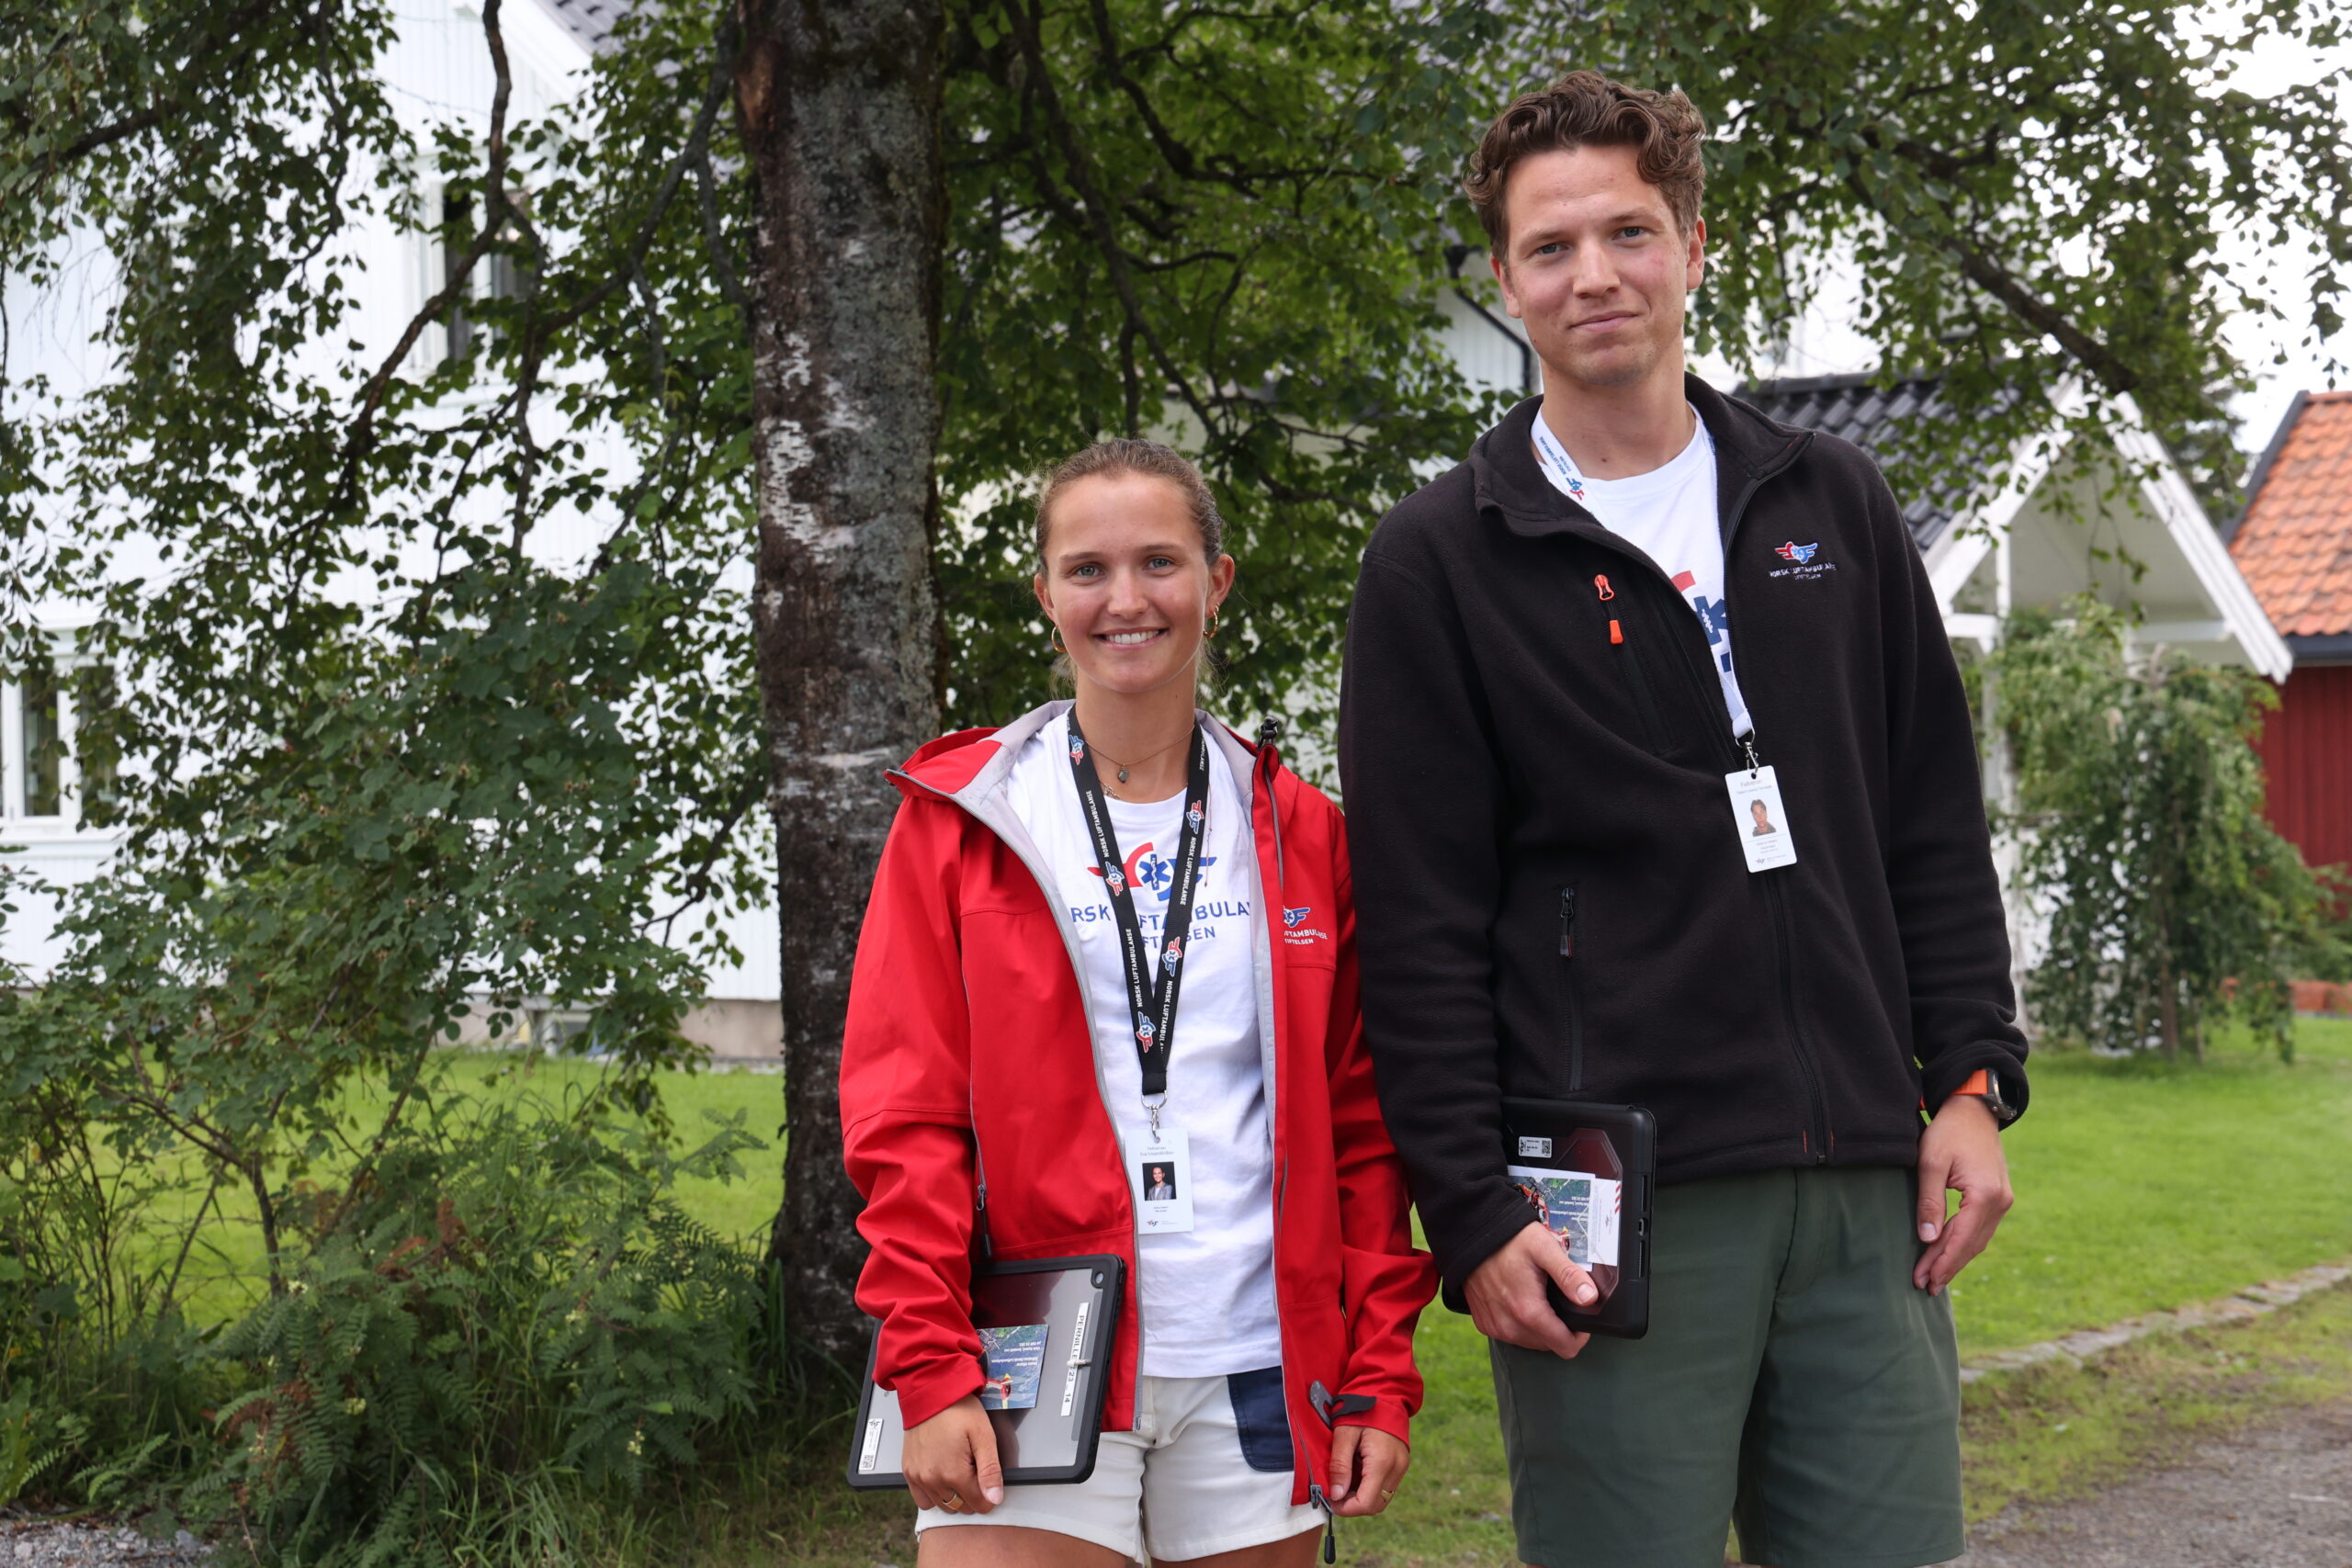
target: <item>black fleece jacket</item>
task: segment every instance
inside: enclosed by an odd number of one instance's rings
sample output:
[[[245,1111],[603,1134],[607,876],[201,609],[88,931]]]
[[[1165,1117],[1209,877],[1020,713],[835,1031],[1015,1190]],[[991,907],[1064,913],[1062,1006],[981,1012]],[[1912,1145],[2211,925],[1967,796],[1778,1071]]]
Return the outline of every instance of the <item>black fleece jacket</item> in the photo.
[[[1797,863],[1748,873],[1723,775],[1743,765],[1700,622],[1657,564],[1546,483],[1529,446],[1539,399],[1521,403],[1456,467],[1389,513],[1366,548],[1349,636],[1340,736],[1366,1027],[1384,1108],[1442,1270],[1455,1286],[1526,1223],[1524,1201],[1505,1179],[1498,1100],[1516,1094],[1643,1104],[1657,1116],[1661,1182],[1806,1165],[1912,1165],[1926,1105],[1940,1105],[1976,1068],[1991,1068],[2013,1106],[2027,1098],[2005,927],[1965,695],[1922,562],[1883,476],[1850,443],[1784,426],[1691,378],[1688,395],[1715,441],[1731,642],[1760,761],[1776,767]]]

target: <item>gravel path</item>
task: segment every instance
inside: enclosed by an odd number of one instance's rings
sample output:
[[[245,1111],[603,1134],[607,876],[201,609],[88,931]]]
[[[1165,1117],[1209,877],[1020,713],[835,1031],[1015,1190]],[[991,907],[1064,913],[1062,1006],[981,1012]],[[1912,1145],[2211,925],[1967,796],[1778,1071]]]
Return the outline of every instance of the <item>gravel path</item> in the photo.
[[[0,1523],[0,1568],[116,1568],[133,1564],[138,1568],[201,1568],[210,1551],[184,1529],[170,1542],[153,1542],[130,1528],[77,1524]]]
[[[1977,1532],[1977,1547],[1957,1568],[2352,1568],[2352,1403],[2344,1401],[2270,1421],[2205,1448],[2180,1468],[2154,1472],[2089,1499],[2037,1511],[2003,1529],[1998,1523]]]

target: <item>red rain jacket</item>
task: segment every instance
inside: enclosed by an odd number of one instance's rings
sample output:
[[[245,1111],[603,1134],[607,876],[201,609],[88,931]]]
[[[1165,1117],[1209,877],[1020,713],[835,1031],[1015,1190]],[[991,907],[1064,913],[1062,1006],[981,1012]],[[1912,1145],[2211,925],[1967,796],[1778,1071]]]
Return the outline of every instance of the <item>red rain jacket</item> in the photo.
[[[906,796],[879,862],[853,974],[840,1079],[847,1168],[867,1204],[857,1224],[872,1248],[856,1292],[860,1307],[881,1323],[876,1374],[912,1427],[980,1388],[979,1343],[968,1315],[978,1203],[975,1145],[985,1166],[988,1235],[997,1259],[1114,1253],[1129,1266],[1105,1411],[1106,1430],[1132,1429],[1138,1372],[1135,1214],[1112,1120],[1102,1098],[1074,936],[1046,892],[1039,852],[1009,806],[1002,785],[1020,746],[1064,705],[1050,705],[1000,730],[970,729],[930,742],[891,775]],[[1312,1384],[1370,1403],[1337,1420],[1378,1427],[1404,1440],[1423,1390],[1410,1353],[1414,1324],[1436,1288],[1432,1262],[1411,1244],[1404,1172],[1383,1123],[1360,1025],[1351,880],[1342,818],[1328,798],[1219,726],[1215,730],[1252,819],[1260,919],[1255,922],[1261,1038],[1271,1039],[1275,1289],[1295,1468],[1293,1501],[1305,1503],[1328,1470],[1330,1433],[1309,1399]]]

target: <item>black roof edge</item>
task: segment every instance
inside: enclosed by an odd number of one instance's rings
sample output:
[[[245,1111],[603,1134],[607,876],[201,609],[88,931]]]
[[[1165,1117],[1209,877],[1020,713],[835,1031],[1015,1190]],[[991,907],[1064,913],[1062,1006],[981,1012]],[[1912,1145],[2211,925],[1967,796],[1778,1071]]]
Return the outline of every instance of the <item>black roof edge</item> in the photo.
[[[2250,471],[2245,486],[2245,500],[2237,513],[2222,525],[2219,531],[2221,541],[2225,548],[2231,544],[2259,493],[2271,468],[2309,401],[2310,393],[2299,390],[2295,394],[2264,450]]]
[[[1734,390],[1734,395],[1800,396],[1817,392],[1897,385],[1908,382],[1941,382],[1941,373],[1920,367],[1897,372],[1889,377],[1883,371],[1854,372],[1796,378],[1744,378]]]
[[[2283,639],[2296,666],[2352,665],[2352,632],[2332,634],[2285,636]]]

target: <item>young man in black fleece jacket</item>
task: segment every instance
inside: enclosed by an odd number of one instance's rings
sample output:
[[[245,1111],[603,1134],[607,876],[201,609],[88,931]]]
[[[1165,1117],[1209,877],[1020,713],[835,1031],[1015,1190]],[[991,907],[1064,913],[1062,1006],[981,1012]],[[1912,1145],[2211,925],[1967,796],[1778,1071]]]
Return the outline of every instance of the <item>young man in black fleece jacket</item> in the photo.
[[[1366,551],[1350,631],[1340,736],[1366,1021],[1385,1112],[1449,1291],[1492,1342],[1521,1557],[1544,1568],[1713,1568],[1734,1519],[1747,1560],[1779,1568],[1910,1568],[1960,1554],[1957,1365],[1946,1285],[1984,1246],[2011,1201],[1998,1131],[2027,1100],[2005,930],[1965,695],[1922,563],[1883,477],[1849,444],[1780,425],[1683,372],[1684,306],[1702,270],[1701,123],[1688,101],[1580,73],[1512,105],[1487,133],[1465,185],[1487,230],[1505,298],[1544,362],[1544,389],[1380,525]],[[1507,1094],[1639,1104],[1657,1118],[1658,1177],[1648,1337],[1587,1341],[1546,1306],[1546,1280],[1584,1302],[1594,1290],[1506,1176],[1498,1102]]]

